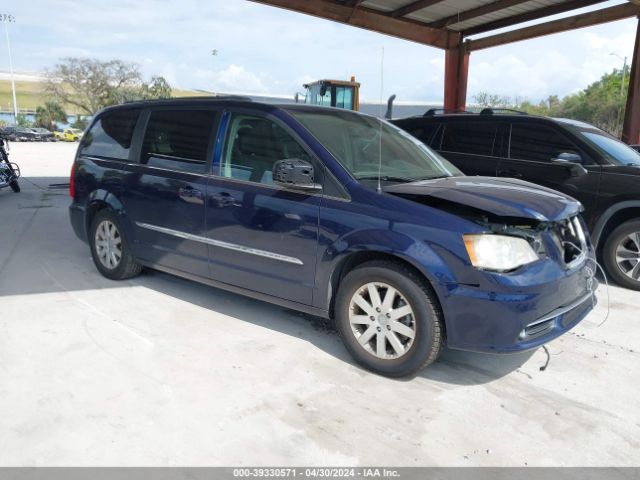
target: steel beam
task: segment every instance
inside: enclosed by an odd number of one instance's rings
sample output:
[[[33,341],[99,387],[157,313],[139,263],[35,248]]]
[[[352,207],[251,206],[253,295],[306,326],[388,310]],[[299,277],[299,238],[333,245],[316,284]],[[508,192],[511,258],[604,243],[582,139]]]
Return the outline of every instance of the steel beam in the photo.
[[[466,44],[461,42],[457,47],[445,50],[445,67],[444,90],[444,110],[461,110],[465,108],[466,104],[467,84],[469,64],[469,52],[466,47]]]
[[[491,13],[531,1],[529,0],[498,0],[492,3],[481,6],[470,10],[459,12],[460,13],[433,22],[428,25],[433,28],[444,28],[450,25],[456,24]]]
[[[419,0],[408,4],[395,10],[391,12],[391,17],[402,17],[409,14],[414,12],[434,5],[440,3],[445,0]]]
[[[432,28],[411,20],[391,17],[378,11],[366,8],[361,6],[357,9],[325,0],[250,0],[254,2],[282,8],[350,25],[431,46],[445,49],[451,47],[450,32],[440,29]],[[457,38],[457,33],[453,33],[454,37]]]
[[[640,144],[640,19],[638,23],[635,42],[629,82],[629,86],[627,98],[622,136],[622,140],[629,144]]]
[[[552,34],[610,22],[636,16],[640,14],[640,7],[631,3],[623,4],[586,13],[540,24],[500,34],[490,36],[468,42],[470,51],[478,50]]]
[[[503,28],[530,21],[582,8],[596,4],[601,3],[606,0],[573,0],[567,2],[554,5],[523,13],[507,17],[484,24],[469,28],[462,32],[465,37],[498,29]],[[640,0],[637,0],[640,4]]]

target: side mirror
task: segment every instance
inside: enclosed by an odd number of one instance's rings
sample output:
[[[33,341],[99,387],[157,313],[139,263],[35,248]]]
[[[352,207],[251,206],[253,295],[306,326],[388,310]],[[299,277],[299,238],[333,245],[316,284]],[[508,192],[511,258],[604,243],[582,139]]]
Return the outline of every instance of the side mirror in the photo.
[[[557,155],[557,157],[552,159],[551,161],[553,164],[560,165],[567,167],[571,172],[571,176],[577,177],[582,176],[587,174],[588,172],[582,164],[582,158],[579,154],[571,152],[565,152]]]
[[[276,161],[272,169],[274,183],[281,186],[298,189],[309,190],[321,190],[321,185],[315,183],[314,170],[313,166],[309,162],[296,158],[291,159],[285,159]]]

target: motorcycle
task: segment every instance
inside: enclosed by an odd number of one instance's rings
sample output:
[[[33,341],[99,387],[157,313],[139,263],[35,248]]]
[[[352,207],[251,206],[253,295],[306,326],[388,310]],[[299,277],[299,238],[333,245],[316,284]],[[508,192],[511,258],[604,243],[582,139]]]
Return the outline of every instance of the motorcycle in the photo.
[[[8,155],[5,146],[8,146],[8,141],[0,135],[0,189],[8,186],[16,193],[20,192],[20,187],[18,183],[18,179],[20,176],[20,170],[17,164],[9,162]]]

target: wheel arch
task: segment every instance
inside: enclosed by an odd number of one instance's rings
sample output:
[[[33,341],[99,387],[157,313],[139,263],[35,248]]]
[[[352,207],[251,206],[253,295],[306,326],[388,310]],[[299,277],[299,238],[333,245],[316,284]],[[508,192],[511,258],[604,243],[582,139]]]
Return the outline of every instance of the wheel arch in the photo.
[[[591,235],[593,244],[595,245],[598,252],[601,253],[607,237],[620,225],[630,220],[636,219],[640,219],[640,200],[634,200],[621,202],[607,209],[600,217],[595,226]]]
[[[443,316],[443,324],[445,337],[446,339],[446,316],[442,307],[442,301],[434,280],[423,268],[417,265],[412,261],[399,253],[379,250],[359,250],[347,253],[340,260],[334,269],[330,279],[329,285],[330,295],[328,312],[331,319],[334,319],[334,310],[336,295],[342,281],[347,274],[359,266],[372,261],[380,260],[392,262],[403,266],[414,272],[418,278],[422,281],[423,285],[431,291],[439,309]]]

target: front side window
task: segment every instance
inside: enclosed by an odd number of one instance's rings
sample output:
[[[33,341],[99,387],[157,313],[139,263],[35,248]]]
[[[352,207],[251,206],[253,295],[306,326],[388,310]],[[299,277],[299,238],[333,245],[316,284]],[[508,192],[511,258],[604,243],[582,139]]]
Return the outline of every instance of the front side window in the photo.
[[[206,168],[209,145],[213,135],[217,112],[209,110],[159,110],[151,112],[144,138],[141,156],[141,163],[160,168],[164,168],[192,173],[204,173]]]
[[[133,134],[141,109],[115,109],[117,110],[108,111],[101,115],[92,126],[90,130],[83,137],[80,146],[79,154],[104,158],[123,160],[129,160],[131,145]]]
[[[329,112],[318,110],[290,108],[289,113],[305,126],[310,133],[329,150],[336,160],[358,180],[366,182],[376,182],[379,175],[384,182],[401,182],[463,175],[456,167],[406,132],[384,121],[370,116],[339,110]]]
[[[280,126],[267,118],[240,114],[233,114],[229,125],[221,168],[221,175],[225,177],[265,184],[273,184],[272,173],[275,162],[284,159],[299,159],[311,162],[311,158],[295,139],[285,130]]]
[[[452,122],[445,125],[442,139],[441,150],[445,151],[481,155],[493,155],[497,134],[497,123],[493,122]]]
[[[619,165],[636,166],[640,166],[640,153],[617,139],[609,135],[602,131],[595,129],[587,129],[578,130],[580,135],[587,139],[602,154],[613,163]]]
[[[574,153],[579,154],[577,147],[570,142],[556,130],[543,125],[518,123],[513,123],[511,129],[510,152],[510,158],[543,162],[550,162],[562,153]]]

